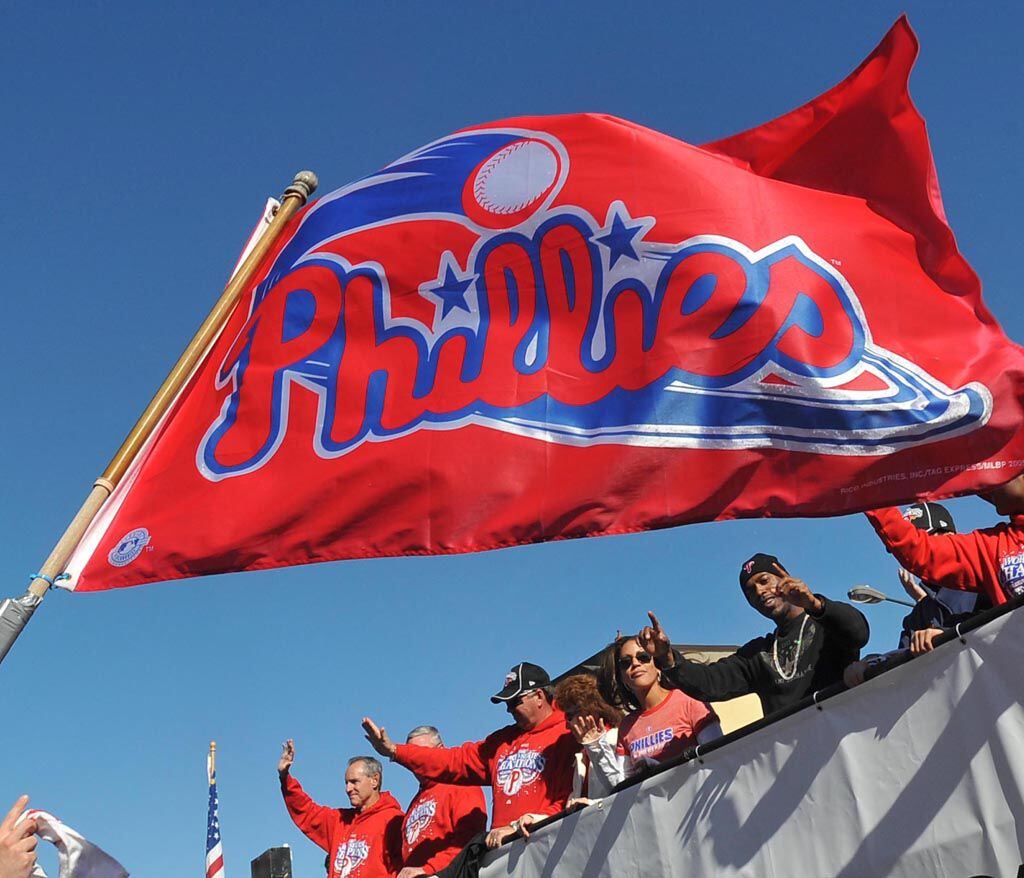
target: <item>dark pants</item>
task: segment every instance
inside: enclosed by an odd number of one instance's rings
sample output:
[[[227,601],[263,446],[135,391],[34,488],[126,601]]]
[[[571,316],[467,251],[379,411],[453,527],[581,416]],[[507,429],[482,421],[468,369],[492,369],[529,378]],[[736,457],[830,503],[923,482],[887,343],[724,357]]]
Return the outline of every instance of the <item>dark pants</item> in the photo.
[[[487,852],[486,842],[487,832],[485,831],[473,837],[463,850],[444,869],[437,873],[438,878],[477,878],[481,860]]]

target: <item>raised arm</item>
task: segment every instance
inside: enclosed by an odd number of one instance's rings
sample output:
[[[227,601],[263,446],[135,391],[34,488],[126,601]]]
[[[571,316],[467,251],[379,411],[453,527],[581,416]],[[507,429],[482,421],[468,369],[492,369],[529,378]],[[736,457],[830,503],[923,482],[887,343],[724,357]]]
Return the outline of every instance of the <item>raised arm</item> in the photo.
[[[638,635],[639,644],[654,657],[656,664],[670,683],[692,697],[705,701],[720,701],[747,694],[756,690],[762,674],[761,666],[756,659],[755,640],[749,643],[735,654],[709,664],[698,663],[686,659],[671,647],[671,641],[653,612],[648,612],[651,625],[644,627]]]
[[[842,602],[831,601],[820,594],[813,593],[803,580],[793,577],[777,565],[778,572],[781,577],[776,587],[778,594],[787,602],[802,609],[821,624],[835,641],[848,648],[858,650],[868,643],[869,627],[864,615],[850,605]]]
[[[493,734],[483,741],[465,743],[461,747],[449,748],[422,747],[408,744],[397,745],[392,741],[383,727],[379,727],[367,716],[362,723],[367,739],[376,751],[409,769],[419,777],[443,783],[475,785],[490,785],[490,762],[498,745]]]
[[[929,534],[906,520],[897,508],[891,507],[867,512],[866,516],[887,549],[905,569],[934,585],[976,592],[980,588],[975,572],[979,565],[978,541],[973,534]]]
[[[490,760],[495,749],[485,740],[476,742],[467,742],[459,747],[447,748],[422,747],[406,744],[397,746],[394,761],[410,770],[419,777],[443,783],[474,785],[490,785]]]
[[[621,782],[626,776],[625,756],[617,752],[617,747],[609,739],[610,735],[602,728],[593,716],[584,715],[575,717],[569,723],[569,727],[578,743],[582,745],[588,754],[591,767],[609,789]],[[588,797],[596,798],[595,790],[589,790]]]
[[[335,809],[315,803],[305,792],[297,780],[290,774],[295,752],[293,739],[288,739],[283,746],[282,754],[279,760],[278,769],[284,803],[294,823],[308,838],[324,850],[329,852],[330,846],[329,832],[330,818]]]
[[[662,670],[669,682],[692,697],[704,701],[722,701],[757,691],[761,678],[761,665],[754,656],[745,650],[708,664],[687,660],[679,652],[674,652],[674,664]]]

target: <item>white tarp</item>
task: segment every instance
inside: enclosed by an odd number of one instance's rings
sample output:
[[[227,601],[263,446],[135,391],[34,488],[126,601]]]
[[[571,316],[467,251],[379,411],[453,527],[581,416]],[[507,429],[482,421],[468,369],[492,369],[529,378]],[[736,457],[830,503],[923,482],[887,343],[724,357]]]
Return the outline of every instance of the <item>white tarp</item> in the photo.
[[[904,878],[1016,878],[1024,854],[1024,608],[1012,612],[933,651],[860,686],[783,719],[704,756],[702,765],[692,761],[623,791],[489,855],[480,877],[553,878],[557,876],[685,876],[689,878]]]

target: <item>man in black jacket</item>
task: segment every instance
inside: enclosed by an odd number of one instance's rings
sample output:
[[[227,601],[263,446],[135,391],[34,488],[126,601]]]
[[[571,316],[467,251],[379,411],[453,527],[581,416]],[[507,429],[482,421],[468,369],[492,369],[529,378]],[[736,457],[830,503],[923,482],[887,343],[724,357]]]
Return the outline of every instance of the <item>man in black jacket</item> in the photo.
[[[653,613],[649,613],[652,624],[640,631],[639,643],[651,654],[669,682],[693,697],[707,701],[721,701],[753,692],[758,695],[766,716],[842,680],[844,667],[857,659],[870,634],[866,618],[852,606],[812,593],[802,580],[791,577],[775,556],[758,553],[741,565],[740,582],[745,598],[755,610],[775,622],[775,631],[744,644],[735,654],[707,665],[690,661],[671,648],[671,642]]]

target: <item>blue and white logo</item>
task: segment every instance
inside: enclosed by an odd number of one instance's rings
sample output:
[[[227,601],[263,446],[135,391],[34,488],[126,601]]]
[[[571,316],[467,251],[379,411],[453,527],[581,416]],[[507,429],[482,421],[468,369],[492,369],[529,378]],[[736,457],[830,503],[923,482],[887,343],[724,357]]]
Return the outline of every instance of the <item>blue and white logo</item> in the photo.
[[[146,528],[136,528],[125,535],[108,554],[108,562],[114,567],[123,567],[134,561],[141,553],[151,539],[149,532]]]

